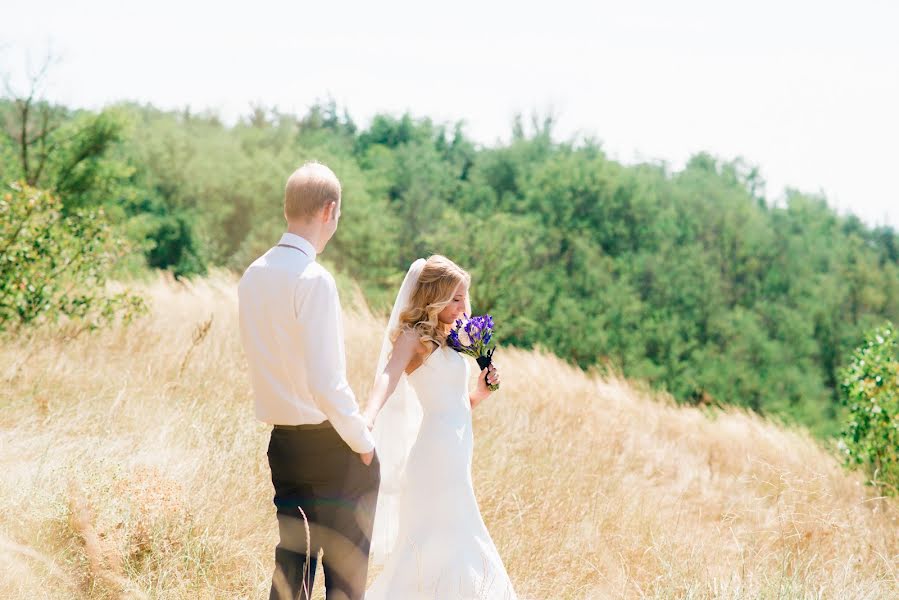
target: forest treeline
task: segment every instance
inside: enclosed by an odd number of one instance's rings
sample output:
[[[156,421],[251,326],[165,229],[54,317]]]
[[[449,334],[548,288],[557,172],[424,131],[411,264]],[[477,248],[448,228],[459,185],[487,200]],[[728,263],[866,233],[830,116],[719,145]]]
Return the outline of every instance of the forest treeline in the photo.
[[[474,143],[461,124],[444,124],[411,115],[379,115],[362,128],[332,102],[322,102],[300,116],[258,107],[236,124],[225,124],[216,114],[159,110],[147,105],[117,104],[99,112],[70,109],[33,99],[0,100],[0,180],[4,185],[7,242],[17,226],[7,205],[47,191],[55,224],[100,217],[119,237],[121,254],[112,262],[120,272],[167,268],[180,276],[200,275],[213,266],[241,270],[283,232],[281,201],[285,177],[306,159],[320,160],[333,168],[345,188],[342,225],[323,259],[359,283],[372,305],[386,307],[412,259],[432,253],[447,254],[472,273],[474,310],[493,314],[500,343],[528,347],[541,346],[585,368],[613,369],[665,389],[683,403],[734,403],[805,424],[823,436],[838,431],[838,374],[865,331],[887,319],[899,320],[899,234],[889,227],[870,227],[854,216],[838,215],[822,197],[789,190],[777,206],[769,200],[759,170],[744,162],[696,154],[681,171],[656,163],[625,165],[609,158],[595,140],[557,140],[551,119],[512,119],[510,140],[485,146]],[[39,311],[0,242],[0,294],[19,298],[4,318],[13,319]]]

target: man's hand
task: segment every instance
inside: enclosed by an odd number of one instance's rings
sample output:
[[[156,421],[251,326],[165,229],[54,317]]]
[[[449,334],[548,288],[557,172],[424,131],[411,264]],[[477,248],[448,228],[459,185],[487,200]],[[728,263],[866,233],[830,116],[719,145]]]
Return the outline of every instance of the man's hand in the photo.
[[[370,466],[373,459],[374,454],[374,450],[366,453],[359,454],[362,461],[366,466]]]

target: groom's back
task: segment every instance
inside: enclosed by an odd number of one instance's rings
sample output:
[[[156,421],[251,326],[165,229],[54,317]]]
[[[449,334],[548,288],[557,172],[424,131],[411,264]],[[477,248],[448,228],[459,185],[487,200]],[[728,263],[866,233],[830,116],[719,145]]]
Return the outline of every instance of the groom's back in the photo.
[[[251,264],[242,276],[238,286],[239,314],[241,339],[249,365],[249,372],[255,398],[256,417],[265,422],[275,424],[295,424],[321,421],[323,416],[311,403],[311,393],[306,384],[303,335],[310,335],[298,312],[298,307],[309,290],[322,286],[334,285],[332,276],[308,255],[294,247],[274,247]]]

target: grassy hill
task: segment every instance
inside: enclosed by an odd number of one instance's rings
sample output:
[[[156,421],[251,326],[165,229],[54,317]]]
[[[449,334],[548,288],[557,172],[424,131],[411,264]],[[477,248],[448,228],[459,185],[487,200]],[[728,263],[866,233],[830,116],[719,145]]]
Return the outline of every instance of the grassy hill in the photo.
[[[484,517],[522,598],[893,598],[899,596],[899,504],[873,494],[805,431],[786,428],[740,409],[706,411],[680,405],[624,378],[595,378],[546,353],[499,349],[504,388],[475,411],[474,483]],[[29,334],[0,347],[0,598],[263,598],[267,592],[277,534],[266,460],[267,428],[253,420],[251,395],[237,333],[235,281],[221,274],[183,284],[161,279],[145,285],[152,312],[130,327],[68,337],[66,330]],[[384,322],[358,303],[345,317],[351,382],[361,400],[367,396]]]

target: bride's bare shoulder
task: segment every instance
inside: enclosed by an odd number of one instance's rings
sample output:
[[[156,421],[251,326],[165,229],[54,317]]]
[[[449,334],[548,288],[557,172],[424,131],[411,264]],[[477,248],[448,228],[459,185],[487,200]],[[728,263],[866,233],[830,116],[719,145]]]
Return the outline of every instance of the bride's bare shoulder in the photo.
[[[410,374],[421,365],[433,349],[425,346],[421,341],[421,337],[413,330],[407,329],[400,332],[394,344],[394,352],[410,357],[404,372]]]

